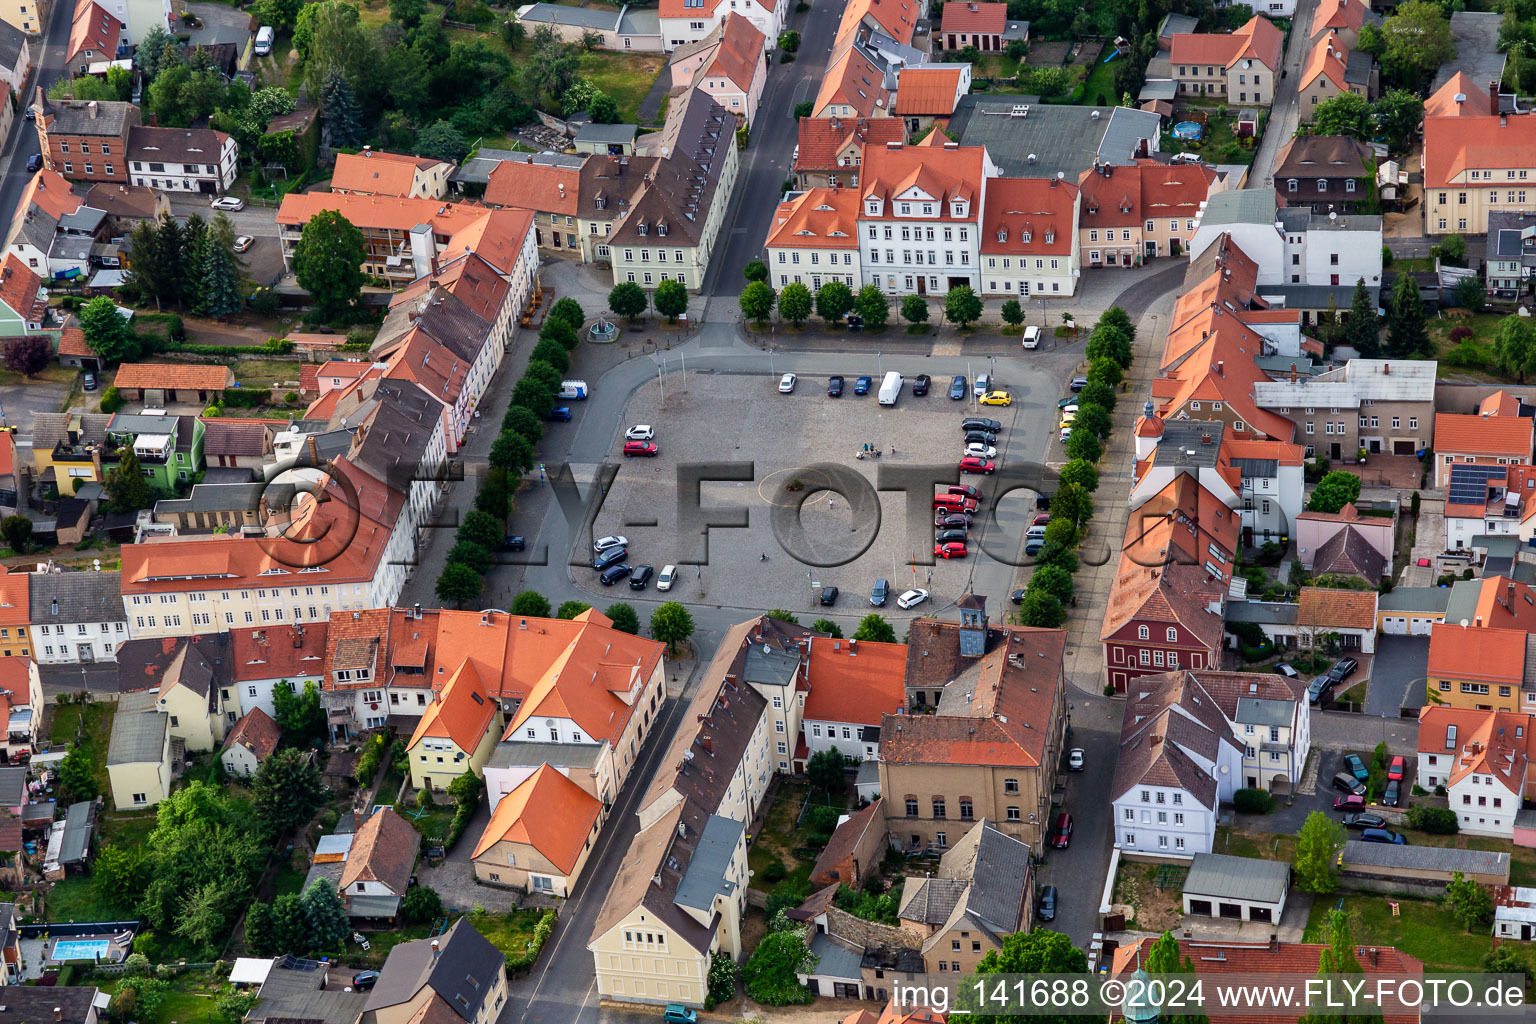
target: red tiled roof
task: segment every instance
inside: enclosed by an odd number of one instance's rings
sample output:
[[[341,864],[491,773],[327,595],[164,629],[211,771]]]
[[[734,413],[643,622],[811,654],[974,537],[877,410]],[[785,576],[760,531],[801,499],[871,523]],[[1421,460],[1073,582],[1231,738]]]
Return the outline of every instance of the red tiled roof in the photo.
[[[946,33],[991,34],[1001,34],[1005,29],[1007,21],[1007,3],[982,3],[953,1],[944,5],[940,31]]]
[[[410,196],[415,174],[418,169],[425,170],[445,161],[369,149],[357,154],[338,153],[330,182],[333,191],[401,197]]]
[[[1444,705],[1426,704],[1419,713],[1418,749],[1421,753],[1448,754],[1452,762],[1446,786],[1457,783],[1470,773],[1495,777],[1511,792],[1524,793],[1530,765],[1536,752],[1536,717],[1526,713],[1456,708]]]
[[[1501,628],[1483,628],[1442,622],[1432,625],[1426,673],[1431,677],[1454,679],[1466,678],[1518,686],[1522,680],[1525,663],[1527,634],[1521,630]]]
[[[1228,68],[1239,59],[1246,57],[1256,59],[1271,71],[1278,69],[1283,47],[1283,36],[1279,29],[1266,19],[1254,15],[1249,21],[1229,35],[1205,33],[1178,33],[1171,36],[1170,59],[1174,65],[1211,65]]]
[[[126,26],[93,0],[77,0],[74,12],[66,61],[73,64],[75,58],[87,49],[94,51],[98,60],[112,60],[116,55],[117,47]]]
[[[376,882],[385,885],[394,895],[403,895],[409,884],[410,875],[420,849],[421,837],[414,827],[390,807],[386,806],[374,812],[358,829],[343,865],[339,889],[345,890],[359,880]]]
[[[1377,594],[1373,591],[1355,591],[1303,586],[1299,592],[1297,622],[1303,626],[1316,625],[1360,629],[1374,629],[1377,621]]]
[[[471,857],[478,858],[502,840],[531,847],[567,876],[574,871],[583,849],[591,839],[603,804],[547,762],[498,802],[489,822],[477,841]]]
[[[1529,461],[1533,448],[1533,420],[1526,417],[1494,415],[1486,416],[1468,414],[1436,413],[1434,431],[1436,452],[1446,454],[1514,457]]]
[[[578,213],[580,168],[537,164],[530,157],[525,161],[502,161],[492,168],[485,193],[485,203],[498,206],[509,206],[572,217]]]
[[[982,147],[945,146],[941,148],[894,146],[868,149],[865,153],[860,191],[863,199],[877,199],[883,202],[883,213],[877,219],[896,219],[895,198],[915,189],[933,197],[938,206],[938,221],[974,220],[986,162],[986,150]],[[950,204],[958,199],[969,203],[968,216],[956,218]],[[862,216],[868,218],[867,210]]]
[[[236,381],[233,372],[226,366],[214,364],[168,363],[127,363],[120,366],[113,382],[119,389],[135,389],[198,390],[221,391],[231,386]]]
[[[809,667],[810,691],[806,698],[803,719],[878,726],[883,713],[898,711],[906,706],[904,676],[907,648],[906,644],[842,641],[814,636],[810,642]]]
[[[838,158],[852,145],[861,157],[865,146],[883,146],[890,142],[904,142],[904,122],[897,118],[882,117],[866,118],[819,118],[808,117],[800,119],[798,126],[798,153],[795,169],[799,171],[836,171]]]
[[[993,178],[987,188],[981,230],[981,250],[982,254],[1069,255],[1076,241],[1074,219],[1079,191],[1077,187],[1055,179],[1023,178]]]
[[[1210,603],[1221,604],[1223,589],[1218,581],[1213,581],[1205,571],[1197,566],[1176,561],[1157,567],[1141,566],[1122,554],[1109,595],[1100,639],[1107,641],[1130,622],[1182,625],[1203,646],[1212,650],[1219,648],[1223,626],[1220,613],[1207,610]]]
[[[13,253],[8,253],[0,264],[0,300],[26,322],[41,322],[47,306],[47,299],[42,293],[42,278]]]
[[[767,248],[858,250],[857,225],[859,198],[857,192],[849,189],[815,188],[806,191],[778,207],[766,243]]]
[[[949,117],[954,111],[958,98],[963,69],[957,65],[928,65],[902,68],[898,73],[897,92],[897,110],[901,115],[914,116],[930,115]],[[986,6],[1007,9],[1003,4],[987,4]],[[946,21],[952,7],[947,4],[945,10]]]
[[[408,745],[413,749],[424,737],[448,738],[465,754],[473,754],[498,713],[499,706],[492,700],[471,662],[465,661],[453,674],[423,715]]]
[[[300,626],[292,625],[261,628],[244,628],[231,631],[232,678],[237,682],[266,679],[285,679],[296,681],[309,677],[318,679],[322,676],[329,631],[329,623],[319,622]]]
[[[1424,123],[1424,183],[1426,188],[1445,188],[1457,183],[1456,179],[1469,170],[1487,168],[1514,168],[1528,166],[1531,152],[1536,151],[1536,116],[1524,115],[1492,116],[1449,116],[1427,117]]]
[[[1486,84],[1479,84],[1464,72],[1458,71],[1424,102],[1424,114],[1427,122],[1429,118],[1452,117],[1488,116],[1497,113],[1491,93]],[[1457,96],[1464,97],[1461,103],[1456,102]]]
[[[276,750],[282,732],[273,719],[259,707],[254,707],[238,721],[226,739],[222,749],[227,750],[237,745],[245,748],[260,762]]]
[[[319,368],[318,364],[300,364],[300,386],[299,390],[302,395],[312,395],[318,393],[317,374]]]
[[[849,106],[855,115],[865,117],[888,113],[889,96],[884,84],[883,73],[856,48],[850,47],[830,63],[822,79],[821,86],[813,106],[813,115],[820,117],[833,104]]]

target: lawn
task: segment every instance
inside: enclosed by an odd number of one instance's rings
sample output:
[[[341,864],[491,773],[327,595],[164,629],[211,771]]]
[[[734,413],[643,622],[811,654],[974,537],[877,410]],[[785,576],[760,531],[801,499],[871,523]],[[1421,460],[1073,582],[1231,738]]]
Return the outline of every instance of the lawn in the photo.
[[[1118,103],[1119,97],[1115,90],[1115,71],[1118,65],[1115,61],[1105,62],[1105,57],[1114,50],[1113,43],[1108,43],[1096,58],[1095,62],[1083,83],[1083,90],[1077,102],[1088,105],[1112,105]]]
[[[649,91],[655,79],[665,64],[665,59],[658,55],[629,54],[594,50],[582,52],[580,59],[580,76],[590,81],[593,86],[613,99],[617,105],[620,123],[638,123],[637,107]]]
[[[1343,908],[1350,918],[1353,942],[1358,946],[1389,945],[1424,961],[1427,968],[1446,970],[1477,970],[1491,947],[1491,936],[1485,927],[1474,934],[1468,933],[1447,909],[1434,902],[1381,895],[1343,896]],[[1338,902],[1336,898],[1324,897],[1314,900],[1304,937],[1305,941],[1325,941],[1327,918]],[[1400,917],[1392,917],[1392,902],[1397,902]]]
[[[308,859],[306,855],[296,851],[293,858],[278,865],[273,878],[273,898],[291,893],[297,894],[301,892],[308,872]]]
[[[109,779],[106,767],[106,758],[115,706],[106,702],[93,702],[86,704],[71,703],[53,705],[48,737],[50,746],[77,745],[91,753],[98,792],[109,792]]]
[[[122,911],[115,906],[98,900],[94,892],[92,879],[88,876],[72,875],[52,885],[46,896],[44,918],[53,922],[116,920]]]
[[[769,864],[778,859],[792,875],[801,865],[808,869],[812,863],[802,863],[793,851],[798,844],[796,824],[800,809],[808,792],[806,783],[787,781],[781,784],[761,830],[753,839],[753,844],[749,851],[749,867],[760,877]]]
[[[524,952],[542,912],[530,910],[522,911],[515,910],[502,914],[485,912],[471,913],[467,916],[473,926],[504,954],[519,954]],[[362,968],[376,968],[382,965],[393,947],[403,942],[427,938],[435,934],[439,922],[400,926],[389,930],[365,933],[370,943],[369,951],[354,949],[349,941],[346,962],[350,965]]]
[[[1503,314],[1481,313],[1462,315],[1442,315],[1428,320],[1428,334],[1435,349],[1433,357],[1440,360],[1438,375],[1455,377],[1460,379],[1483,378],[1492,381],[1508,380],[1496,364],[1493,353],[1493,341]],[[1451,331],[1464,326],[1472,331],[1472,336],[1452,343],[1449,336]],[[1399,261],[1393,264],[1395,269],[1404,261]]]
[[[0,367],[0,385],[40,384],[44,383],[68,386],[77,378],[78,370],[50,362],[36,377],[28,378],[17,372]]]
[[[1212,852],[1236,856],[1289,862],[1293,860],[1295,841],[1293,836],[1251,831],[1231,826],[1217,826]]]
[[[130,848],[143,845],[154,830],[157,822],[157,816],[154,810],[129,812],[104,811],[99,815],[98,828],[99,842],[104,845],[108,843],[124,848]]]
[[[263,388],[274,387],[284,382],[297,382],[299,375],[299,363],[291,361],[256,359],[240,359],[234,362],[233,369],[236,377],[242,388]]]
[[[1251,140],[1238,140],[1234,134],[1235,116],[1229,111],[1221,115],[1214,109],[1207,109],[1206,133],[1198,142],[1185,142],[1174,137],[1171,132],[1164,134],[1161,141],[1161,150],[1170,153],[1189,151],[1198,152],[1205,161],[1211,163],[1252,164],[1257,146],[1257,139],[1262,136],[1266,116],[1261,111],[1259,133]],[[1183,110],[1176,110],[1173,119],[1175,123],[1185,119]]]
[[[214,1008],[217,998],[232,989],[211,971],[185,971],[170,979],[170,987],[163,1002],[152,1016],[137,1016],[138,1024],[206,1024],[215,1020]],[[97,983],[101,991],[109,995],[115,995],[124,983],[124,979],[115,977],[108,981]]]

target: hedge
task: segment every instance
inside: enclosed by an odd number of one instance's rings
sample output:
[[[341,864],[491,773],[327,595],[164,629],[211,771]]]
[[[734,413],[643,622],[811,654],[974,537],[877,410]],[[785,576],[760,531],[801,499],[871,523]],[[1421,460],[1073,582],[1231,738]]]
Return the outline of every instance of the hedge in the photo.
[[[272,398],[272,388],[231,388],[224,391],[221,403],[224,407],[245,408],[253,408],[271,403]]]
[[[552,933],[558,916],[553,909],[541,916],[535,927],[532,939],[523,954],[506,954],[506,964],[509,971],[520,971],[530,969],[536,961]]]

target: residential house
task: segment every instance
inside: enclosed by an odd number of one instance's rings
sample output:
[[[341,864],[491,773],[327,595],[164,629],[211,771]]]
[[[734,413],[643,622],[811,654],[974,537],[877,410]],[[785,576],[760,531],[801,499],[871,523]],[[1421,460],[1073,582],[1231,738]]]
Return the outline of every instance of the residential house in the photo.
[[[1364,211],[1372,203],[1375,172],[1375,158],[1368,146],[1360,140],[1342,136],[1299,135],[1281,146],[1274,178],[1277,201],[1284,206],[1306,206],[1316,213],[1352,213]]]
[[[1536,589],[1511,577],[1491,574],[1478,579],[1458,581],[1452,585],[1445,611],[1445,622],[1453,624],[1465,623],[1475,628],[1482,627],[1512,629],[1536,633]]]
[[[269,961],[258,961],[251,975],[258,999],[248,1018],[254,1024],[280,1024],[298,1014],[318,1024],[355,1024],[372,993],[352,991],[350,986],[330,979],[331,963],[302,959],[286,954]],[[236,962],[244,966],[243,958]]]
[[[256,709],[275,719],[274,690],[285,684],[300,694],[309,684],[319,687],[324,676],[325,653],[328,645],[329,623],[321,621],[272,627],[229,629],[231,666],[229,682],[220,695],[227,720],[233,723]]]
[[[1425,103],[1422,169],[1424,178],[1423,203],[1425,234],[1487,234],[1489,214],[1502,209],[1527,209],[1526,187],[1532,173],[1528,154],[1536,144],[1536,119],[1509,112],[1493,82],[1486,90],[1472,87],[1464,74],[1445,82]]]
[[[1207,669],[1220,664],[1223,624],[1224,582],[1193,561],[1203,553],[1194,552],[1161,565],[1148,566],[1133,560],[1132,553],[1122,552],[1111,589],[1101,634],[1105,682],[1119,692],[1126,692],[1135,679],[1171,668]],[[1170,537],[1180,537],[1180,530],[1170,530]]]
[[[959,102],[971,90],[972,68],[969,63],[946,63],[933,65],[911,65],[903,67],[897,72],[897,92],[895,112],[905,124],[906,130],[914,135],[933,125],[947,123]]]
[[[809,651],[817,636],[808,628],[764,616],[757,621],[751,635],[742,641],[738,656],[731,664],[729,679],[753,688],[769,704],[766,713],[774,735],[777,770],[785,773],[802,771],[809,754],[802,732],[807,694],[811,687]]]
[[[1500,211],[1489,211],[1487,243],[1484,259],[1486,283],[1490,297],[1513,299],[1526,290],[1532,267],[1536,265],[1536,215],[1523,211]]]
[[[0,722],[6,723],[0,731],[0,748],[8,762],[15,763],[19,755],[30,755],[37,749],[45,700],[40,676],[36,662],[26,657],[14,656],[0,658]]]
[[[884,117],[832,118],[800,118],[798,125],[798,143],[794,169],[797,184],[801,189],[849,187],[856,188],[859,183],[859,172],[866,147],[877,147],[905,141],[905,129],[902,120]]]
[[[1150,257],[1183,255],[1194,232],[1198,214],[1209,196],[1226,188],[1226,177],[1204,163],[1164,163],[1148,158],[1136,158],[1129,167],[1095,160],[1094,166],[1079,176],[1080,201],[1079,242],[1088,266],[1133,266]]]
[[[857,889],[869,875],[877,870],[888,847],[883,807],[878,798],[852,814],[843,816],[826,847],[818,855],[809,877],[814,887],[845,884]]]
[[[929,974],[973,974],[986,953],[1001,950],[1006,936],[1029,930],[1034,914],[1035,888],[1030,846],[983,817],[954,846],[941,854],[937,873],[920,878],[908,877],[904,885],[898,916],[903,927],[923,937],[921,948],[924,967]]]
[[[457,165],[450,161],[392,153],[365,147],[362,152],[354,154],[338,153],[331,177],[330,191],[343,194],[438,200],[446,198],[449,179]]]
[[[48,296],[41,276],[29,267],[13,252],[8,252],[0,263],[0,337],[21,337],[41,330],[48,317]]]
[[[980,245],[988,179],[1001,176],[984,148],[945,143],[942,148],[893,145],[865,152],[859,221],[860,259],[869,280],[891,294],[942,294],[962,284],[982,292]]]
[[[1074,295],[1081,269],[1079,238],[1080,189],[1059,179],[999,178],[992,182],[986,196],[981,233],[982,282],[984,296],[1017,295],[1021,300],[1034,297]]]
[[[778,205],[765,245],[771,283],[778,290],[790,283],[803,283],[815,292],[827,281],[838,280],[857,292],[864,280],[861,272],[858,233],[859,197],[855,190],[817,186]]]
[[[1453,464],[1450,469],[1447,499],[1444,507],[1445,547],[1446,551],[1469,551],[1477,558],[1487,553],[1487,538],[1512,535],[1524,542],[1536,534],[1536,467],[1514,465],[1505,467],[1477,465]]]
[[[40,89],[32,109],[36,112],[35,124],[45,167],[71,181],[107,181],[125,183],[129,181],[127,156],[129,131],[139,125],[140,109],[126,102],[61,100],[44,102]],[[82,0],[77,9],[110,21],[109,29],[120,25],[91,0]],[[104,37],[87,42],[87,48],[104,44]],[[76,28],[82,23],[77,15]]]
[[[490,172],[484,202],[497,206],[515,206],[534,211],[534,229],[537,245],[552,252],[578,253],[582,263],[610,260],[609,239],[616,223],[626,216],[634,199],[661,160],[657,157],[595,155],[576,158],[558,156],[558,162],[543,163],[540,158],[557,159],[549,154],[499,162]]]
[[[761,33],[764,49],[776,45],[779,35],[787,27],[789,0],[744,0],[738,5],[728,7],[725,0],[662,0],[658,8],[660,31],[664,49],[669,53],[679,47],[702,39],[733,13],[745,18]]]
[[[1239,548],[1240,518],[1191,474],[1178,474],[1162,489],[1129,513],[1122,554],[1132,564],[1156,570],[1172,562],[1201,567],[1219,582],[1231,579]]]
[[[1536,790],[1536,772],[1533,763],[1536,717],[1526,713],[1492,709],[1475,710],[1429,703],[1419,713],[1417,778],[1425,788],[1445,787],[1449,809],[1457,814],[1460,833],[1513,838],[1517,813]]]
[[[73,193],[68,180],[58,173],[45,168],[32,176],[25,185],[7,236],[6,252],[19,258],[38,275],[53,275],[49,265],[49,256],[63,219],[78,212],[86,203]]]
[[[1009,43],[1016,39],[1027,43],[1029,39],[1029,21],[1008,21],[1007,4],[994,2],[961,2],[951,8],[946,4],[941,20],[939,31],[934,37],[935,48],[952,51],[971,46],[984,53],[1006,50]]]
[[[212,750],[221,745],[228,728],[223,712],[222,691],[228,687],[231,671],[229,634],[214,632],[173,638],[132,640],[118,646],[117,656],[119,692],[154,691],[160,708],[168,713],[171,738],[182,741],[191,752]]]
[[[33,440],[32,459],[35,479],[45,487],[51,484],[72,495],[79,482],[100,482],[104,480],[101,462],[102,450],[106,440],[106,428],[111,419],[109,415],[85,413],[38,413],[33,416]]]
[[[1527,633],[1514,629],[1481,627],[1449,621],[1436,624],[1431,628],[1428,658],[1426,669],[1428,690],[1435,697],[1434,704],[1469,710],[1536,713],[1536,686],[1526,689]]]
[[[0,1024],[22,1024],[51,1018],[57,1024],[96,1024],[100,1018],[99,1011],[105,995],[94,985],[39,987],[29,987],[18,983],[7,987],[4,1006],[0,1008]]]
[[[68,70],[71,77],[89,73],[92,64],[112,60],[125,53],[129,38],[126,14],[110,12],[107,5],[91,0],[75,0],[70,36],[65,51],[64,68]]]
[[[719,106],[743,119],[749,125],[755,122],[756,114],[766,80],[768,63],[764,52],[768,44],[762,32],[747,18],[733,10],[700,40],[675,48],[669,61],[671,88],[685,90],[696,89],[712,97]]]
[[[545,763],[499,800],[471,855],[475,876],[479,881],[521,889],[528,892],[568,897],[588,858],[606,812],[602,803],[555,767]]]
[[[1198,33],[1179,33],[1172,36],[1169,52],[1178,94],[1221,97],[1225,102],[1267,106],[1272,102],[1284,48],[1284,34],[1265,18],[1256,16],[1230,34]]]
[[[227,366],[214,364],[166,363],[124,363],[119,367],[115,384],[128,402],[141,402],[152,409],[179,402],[203,405],[216,404],[222,396],[223,391],[235,384],[235,376]]]
[[[893,843],[908,851],[941,853],[949,847],[950,823],[958,820],[961,829],[982,818],[990,819],[1006,833],[1037,849],[1042,844],[1058,765],[1065,719],[1065,685],[1061,668],[1066,636],[1062,631],[990,625],[982,597],[967,594],[958,601],[959,622],[918,618],[910,625],[905,683],[911,704],[936,708],[933,714],[883,715],[881,729],[880,786]]]
[[[1351,653],[1371,654],[1375,653],[1377,612],[1375,591],[1345,590],[1311,586],[1299,588],[1294,634],[1296,645],[1303,650],[1338,646]],[[1282,646],[1287,645],[1282,633],[1272,638]]]
[[[1317,109],[1319,104],[1344,93],[1353,93],[1371,101],[1378,91],[1378,74],[1374,58],[1364,50],[1350,49],[1332,32],[1313,44],[1303,62],[1298,81],[1298,99],[1303,116],[1308,116]]]
[[[700,89],[689,93],[682,108],[669,112],[669,126],[662,134],[661,148],[671,153],[654,167],[651,176],[630,202],[628,216],[620,220],[608,243],[614,283],[638,283],[650,289],[666,278],[682,282],[692,291],[699,290],[718,241],[726,210],[737,178],[740,154],[733,138],[742,120]]]
[[[1316,577],[1327,575],[1356,576],[1375,586],[1390,573],[1395,541],[1395,516],[1365,515],[1351,502],[1336,513],[1309,511],[1301,513],[1296,519],[1295,538],[1298,561]]]
[[[29,634],[31,619],[29,574],[18,572],[7,572],[0,575],[0,657],[32,657],[33,638]]]
[[[121,571],[111,570],[88,572],[41,572],[25,574],[29,595],[28,608],[35,649],[34,659],[41,664],[81,664],[113,661],[118,646],[128,639],[120,592]]]
[[[423,714],[407,746],[410,759],[412,785],[418,789],[446,789],[455,777],[468,773],[480,777],[500,734],[502,722],[500,707],[491,697],[472,664],[466,660],[452,675]]]
[[[878,56],[853,44],[836,53],[829,63],[812,106],[812,118],[855,119],[874,119],[890,117],[893,112],[892,94],[896,84],[894,74],[888,76]]]
[[[128,131],[126,148],[131,184],[169,192],[185,192],[203,195],[221,195],[233,185],[238,168],[238,147],[232,135],[210,129],[179,129],[133,125]]]
[[[1316,213],[1307,207],[1279,207],[1275,190],[1267,189],[1230,190],[1214,195],[1199,216],[1189,250],[1196,257],[1225,234],[1259,267],[1256,283],[1269,304],[1310,311],[1326,310],[1330,296],[1338,308],[1348,308],[1356,283],[1363,280],[1368,289],[1379,289],[1381,282],[1381,216],[1356,214],[1344,216]]]
[[[518,23],[551,28],[562,41],[580,45],[589,33],[597,32],[602,40],[598,48],[626,52],[660,53],[664,50],[658,11],[639,9],[627,4],[615,9],[575,8],[558,4],[538,2],[521,6],[516,11]]]
[[[375,811],[358,827],[341,868],[338,890],[352,918],[394,919],[398,913],[400,900],[408,889],[422,842],[421,833],[389,806]]]
[[[406,1024],[418,1020],[449,1024],[493,1024],[507,999],[505,954],[479,933],[467,918],[462,916],[439,937],[403,942],[392,948],[356,1024]]]
[[[1346,48],[1353,49],[1357,46],[1359,30],[1366,25],[1379,27],[1383,19],[1363,0],[1320,0],[1310,26],[1310,45],[1315,46],[1330,34]]]
[[[1512,410],[1495,395],[1484,400],[1478,414],[1437,413],[1434,421],[1435,487],[1448,487],[1453,466],[1532,466],[1533,443],[1536,439],[1532,417],[1518,415],[1518,407]]]
[[[11,94],[20,94],[32,69],[32,57],[26,31],[0,15],[0,84],[6,88],[7,92],[4,98],[9,101]]]
[[[278,429],[285,425],[287,421],[221,417],[207,418],[198,417],[203,427],[203,457],[209,467],[229,467],[258,469],[273,459],[273,439]]]
[[[227,735],[219,758],[229,776],[249,777],[254,775],[264,760],[276,751],[282,733],[273,718],[259,707],[254,707],[238,720]]]
[[[716,953],[739,960],[747,954],[740,937],[748,882],[746,828],[758,812],[772,772],[768,702],[753,688],[738,681],[742,651],[764,620],[756,619],[735,625],[726,634],[660,765],[661,769],[639,802],[639,829],[612,878],[587,944],[594,957],[597,989],[603,998],[635,1002],[703,1006],[711,957]]]
[[[807,641],[807,660],[809,692],[805,693],[796,755],[797,767],[810,757],[824,750],[835,750],[852,761],[875,761],[879,756],[882,722],[886,714],[900,713],[907,705],[903,677],[908,657],[907,645],[811,636]]]
[[[33,0],[5,0],[0,6],[0,20],[20,30],[28,36],[35,36],[41,32],[41,18],[44,8]]]
[[[107,770],[115,808],[120,811],[152,807],[169,795],[173,776],[179,774],[179,763],[184,753],[184,742],[171,738],[168,713],[160,704],[154,691],[144,690],[120,694],[113,718],[106,759]],[[173,773],[173,761],[177,766]]]
[[[203,439],[205,430],[202,420],[195,416],[132,414],[119,412],[113,415],[107,427],[106,445],[101,457],[104,472],[110,474],[130,449],[138,462],[142,473],[152,486],[170,491],[189,481],[203,469]]]
[[[1306,446],[1306,455],[1320,454],[1334,461],[1351,461],[1361,449],[1371,454],[1416,455],[1434,445],[1436,362],[1424,361],[1356,358],[1339,367],[1314,376],[1299,375],[1287,380],[1258,380],[1252,385],[1256,406],[1292,421],[1295,437]]]

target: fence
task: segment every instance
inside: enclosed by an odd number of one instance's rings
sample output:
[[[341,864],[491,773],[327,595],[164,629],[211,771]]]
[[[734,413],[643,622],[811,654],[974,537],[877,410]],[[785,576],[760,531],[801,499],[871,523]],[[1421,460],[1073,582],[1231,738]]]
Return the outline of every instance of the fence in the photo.
[[[137,919],[128,920],[61,923],[41,923],[21,925],[18,930],[22,938],[33,939],[45,936],[60,937],[77,937],[87,935],[101,935],[118,934],[125,931],[138,929],[142,923]]]

